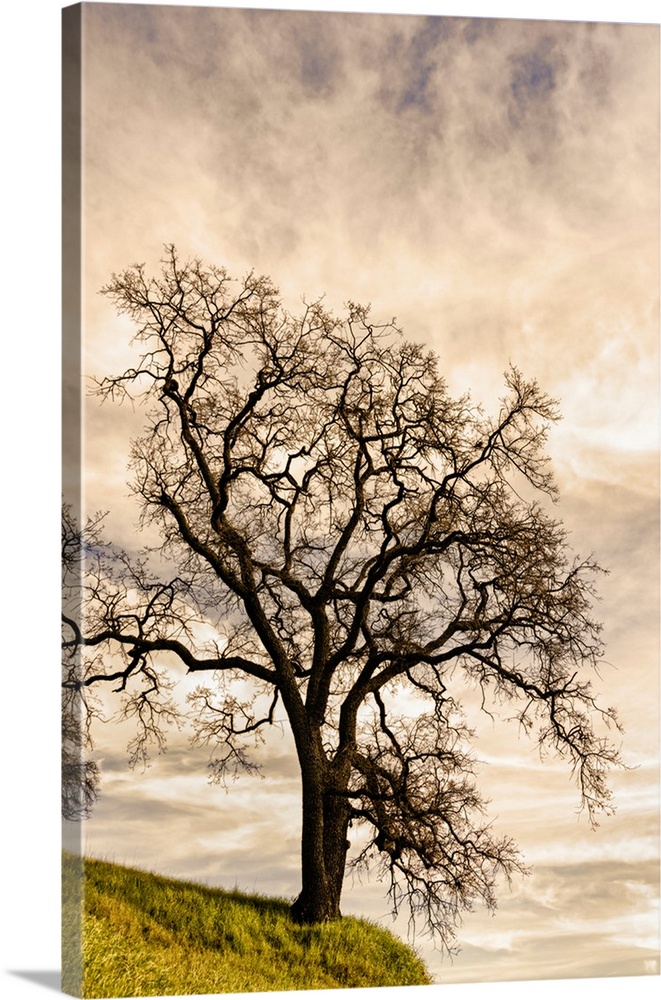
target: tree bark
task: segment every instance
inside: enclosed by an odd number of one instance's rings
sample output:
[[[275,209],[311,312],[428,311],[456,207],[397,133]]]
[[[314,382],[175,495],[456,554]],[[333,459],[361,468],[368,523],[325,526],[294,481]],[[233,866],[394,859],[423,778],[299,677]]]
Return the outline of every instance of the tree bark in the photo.
[[[302,766],[302,801],[303,815],[301,848],[302,870],[302,890],[290,909],[292,917],[297,923],[306,924],[327,922],[341,917],[340,903],[348,846],[347,834],[349,815],[349,809],[346,799],[329,792],[328,771],[325,760],[314,765]]]
[[[324,862],[331,895],[336,912],[336,916],[341,916],[340,909],[340,902],[345,872],[347,852],[350,845],[347,836],[350,809],[346,798],[327,792],[324,803]]]

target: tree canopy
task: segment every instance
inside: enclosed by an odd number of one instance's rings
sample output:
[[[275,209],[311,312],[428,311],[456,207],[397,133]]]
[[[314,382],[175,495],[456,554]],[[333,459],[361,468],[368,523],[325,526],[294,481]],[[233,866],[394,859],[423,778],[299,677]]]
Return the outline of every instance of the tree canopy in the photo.
[[[558,492],[545,453],[547,427],[558,418],[557,404],[513,366],[505,374],[505,393],[496,416],[488,417],[466,397],[451,398],[436,355],[404,339],[394,323],[375,324],[368,308],[350,302],[338,317],[317,300],[291,316],[270,279],[250,274],[237,283],[221,268],[181,260],[170,246],[155,277],[138,264],[113,277],[103,291],[134,324],[141,357],[134,368],[98,379],[94,390],[104,399],[131,399],[145,409],[145,430],[132,446],[132,484],[143,522],[158,533],[159,570],[152,550],[133,557],[93,540],[86,544],[85,578],[72,580],[73,611],[65,612],[65,693],[75,701],[102,684],[121,692],[137,727],[131,754],[137,760],[178,714],[162,659],[167,652],[204,679],[189,700],[196,741],[209,746],[214,777],[255,767],[250,742],[279,717],[289,721],[300,765],[302,796],[301,891],[291,910],[304,923],[338,916],[351,827],[363,827],[361,845],[349,864],[381,867],[395,908],[405,902],[450,948],[457,919],[479,899],[493,907],[496,879],[524,868],[514,843],[493,833],[480,795],[461,700],[467,689],[476,690],[488,712],[500,706],[546,752],[563,757],[576,775],[581,802],[592,821],[611,806],[606,774],[619,757],[606,731],[618,725],[615,710],[598,706],[590,679],[603,654],[599,623],[593,619],[595,561],[572,553],[562,524],[550,515]]]

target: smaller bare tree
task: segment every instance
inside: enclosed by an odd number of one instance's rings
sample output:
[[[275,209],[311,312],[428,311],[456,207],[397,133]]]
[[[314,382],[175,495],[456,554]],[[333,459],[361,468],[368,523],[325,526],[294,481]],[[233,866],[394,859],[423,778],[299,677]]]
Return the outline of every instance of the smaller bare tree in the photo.
[[[87,693],[79,683],[79,662],[77,656],[78,643],[64,642],[63,647],[63,673],[61,727],[61,794],[63,819],[76,820],[88,817],[99,793],[100,773],[96,760],[85,755],[92,750],[91,723],[93,713],[86,709],[89,702]],[[73,515],[71,505],[64,504],[62,514],[62,575],[63,621],[73,623],[81,620],[81,601],[86,585],[83,581],[87,571],[84,547],[91,553],[95,547],[102,545],[99,533],[102,518],[90,520],[82,533]]]

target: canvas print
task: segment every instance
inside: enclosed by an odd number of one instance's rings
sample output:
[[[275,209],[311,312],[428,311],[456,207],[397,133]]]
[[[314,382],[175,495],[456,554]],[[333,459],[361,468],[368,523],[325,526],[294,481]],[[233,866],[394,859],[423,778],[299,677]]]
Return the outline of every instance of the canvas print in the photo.
[[[659,27],[650,25],[83,2],[64,10],[63,671],[63,990],[78,997],[152,996],[659,975],[658,857]]]

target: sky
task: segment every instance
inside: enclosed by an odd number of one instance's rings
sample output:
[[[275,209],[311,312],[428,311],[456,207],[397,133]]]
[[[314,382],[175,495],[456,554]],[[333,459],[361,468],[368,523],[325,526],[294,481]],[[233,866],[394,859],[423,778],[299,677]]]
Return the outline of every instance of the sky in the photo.
[[[579,553],[594,553],[611,574],[599,582],[607,652],[601,680],[604,702],[618,705],[625,728],[623,755],[633,769],[613,776],[618,812],[593,833],[576,813],[577,793],[564,769],[540,762],[515,732],[482,726],[477,750],[498,830],[515,836],[534,874],[501,891],[498,912],[468,914],[460,931],[461,954],[449,964],[422,939],[415,942],[440,983],[658,974],[658,516],[659,26],[155,7],[89,4],[86,12],[84,224],[84,368],[91,375],[125,368],[130,330],[97,292],[113,272],[139,259],[155,268],[164,242],[224,266],[238,277],[251,267],[272,277],[290,308],[321,293],[338,312],[346,299],[371,302],[374,317],[395,317],[407,336],[436,350],[451,389],[494,409],[510,361],[559,399],[564,420],[551,434],[550,449],[561,494],[559,512]],[[107,726],[97,737],[104,778],[102,799],[81,833],[87,852],[215,884],[286,895],[298,892],[298,777],[287,739],[276,731],[265,748],[266,779],[241,778],[227,793],[206,783],[203,759],[178,738],[146,773],[127,771],[123,747],[130,734]],[[99,410],[87,400],[85,489],[89,510],[109,506],[109,535],[120,544],[135,548],[134,519],[125,487],[128,438],[138,425],[132,411]],[[347,884],[343,910],[389,920],[379,884]]]

